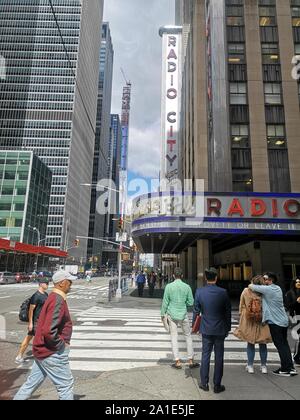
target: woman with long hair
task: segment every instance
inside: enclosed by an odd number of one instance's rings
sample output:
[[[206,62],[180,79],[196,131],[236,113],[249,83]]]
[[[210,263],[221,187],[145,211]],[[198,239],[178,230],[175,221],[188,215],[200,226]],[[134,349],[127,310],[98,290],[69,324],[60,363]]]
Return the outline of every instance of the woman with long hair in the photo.
[[[264,375],[268,373],[267,366],[267,344],[272,342],[269,326],[265,324],[262,324],[262,315],[261,311],[262,307],[262,297],[261,295],[250,290],[250,288],[246,288],[243,292],[240,299],[240,305],[239,309],[240,317],[239,327],[234,331],[234,335],[241,340],[247,342],[247,356],[248,362],[245,370],[250,374],[254,374],[255,345],[259,343],[259,348],[261,363],[261,371]],[[264,281],[263,276],[257,276],[252,279],[251,283],[255,285],[263,285]]]
[[[296,320],[296,324],[299,324],[298,334],[299,338],[295,345],[295,349],[293,358],[296,365],[300,365],[300,276],[296,278],[291,282],[290,290],[286,293],[286,305],[291,317]]]

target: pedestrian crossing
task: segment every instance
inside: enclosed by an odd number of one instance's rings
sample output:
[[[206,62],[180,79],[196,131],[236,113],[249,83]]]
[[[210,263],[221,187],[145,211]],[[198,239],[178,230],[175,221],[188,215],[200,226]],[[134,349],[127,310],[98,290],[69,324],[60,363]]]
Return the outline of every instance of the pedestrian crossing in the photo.
[[[73,285],[71,291],[68,295],[68,300],[94,300],[102,293],[108,293],[109,285],[93,286],[91,282],[90,284],[77,285]],[[6,285],[0,288],[0,300],[4,300],[10,298],[18,293],[24,295],[31,295],[38,289],[38,285],[33,283],[31,284],[22,284]],[[51,293],[52,289],[52,285],[49,289],[48,293]]]
[[[72,290],[68,295],[68,300],[93,300],[97,298],[100,292],[101,293],[108,293],[109,287],[108,285],[104,286],[92,286],[88,284],[87,285],[77,286],[72,285]]]
[[[162,324],[159,310],[151,309],[144,309],[93,307],[77,315],[72,339],[70,361],[72,370],[79,371],[104,372],[170,364],[173,360],[170,336],[165,330]],[[247,360],[246,345],[235,337],[232,332],[238,326],[238,313],[233,315],[233,325],[232,330],[225,343],[225,365],[245,365]],[[195,360],[201,360],[201,339],[198,335],[193,337],[195,354]],[[279,358],[274,345],[269,345],[269,364],[278,364]],[[179,348],[182,353],[182,360],[184,360],[186,349],[185,340],[181,332],[178,338]],[[257,351],[256,362],[259,363],[259,355]]]

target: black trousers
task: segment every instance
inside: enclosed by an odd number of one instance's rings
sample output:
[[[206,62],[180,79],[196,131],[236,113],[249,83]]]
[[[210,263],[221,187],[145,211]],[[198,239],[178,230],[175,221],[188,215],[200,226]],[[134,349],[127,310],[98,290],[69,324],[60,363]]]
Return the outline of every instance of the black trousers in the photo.
[[[143,283],[138,283],[138,291],[139,297],[143,297],[144,285]]]
[[[221,386],[222,382],[224,367],[224,348],[225,336],[210,336],[202,335],[202,360],[200,372],[201,380],[202,385],[207,385],[209,382],[209,376],[211,356],[213,350],[214,350],[215,356],[214,383],[214,386]]]
[[[273,324],[269,324],[271,335],[275,346],[278,351],[280,357],[281,363],[281,370],[285,372],[289,372],[290,370],[294,368],[294,365],[291,352],[287,338],[288,328],[281,327]]]
[[[154,291],[155,285],[153,284],[149,284],[149,296],[152,297],[154,296]]]

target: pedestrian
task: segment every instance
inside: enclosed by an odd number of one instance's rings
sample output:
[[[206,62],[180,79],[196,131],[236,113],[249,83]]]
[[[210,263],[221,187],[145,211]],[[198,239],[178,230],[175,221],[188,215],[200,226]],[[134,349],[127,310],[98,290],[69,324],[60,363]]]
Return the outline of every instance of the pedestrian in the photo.
[[[178,327],[181,327],[186,341],[188,356],[188,363],[190,368],[195,368],[199,367],[199,364],[194,362],[194,354],[190,323],[188,315],[188,307],[193,306],[194,300],[191,287],[182,281],[183,273],[181,268],[175,268],[175,281],[167,285],[165,289],[161,313],[163,323],[166,315],[169,324],[174,360],[172,367],[176,369],[182,369],[182,367],[178,344]]]
[[[268,324],[269,326],[273,342],[278,351],[281,362],[281,367],[273,372],[274,375],[288,377],[297,375],[297,371],[295,370],[291,353],[287,337],[288,331],[289,320],[284,307],[283,296],[282,289],[276,284],[278,280],[276,274],[272,273],[266,273],[264,276],[264,285],[256,285],[252,284],[248,287],[253,291],[263,295],[263,317],[262,322]]]
[[[131,276],[131,288],[134,288],[136,280],[136,272],[133,272]]]
[[[201,381],[199,385],[200,389],[206,392],[209,392],[209,381],[210,363],[212,351],[214,350],[215,356],[214,385],[214,392],[218,394],[225,391],[225,387],[222,382],[224,367],[224,356],[225,340],[231,329],[231,303],[227,291],[217,286],[218,272],[214,267],[205,270],[205,276],[208,284],[202,288],[198,288],[196,292],[195,302],[194,319],[196,315],[201,314],[200,332],[202,335],[202,359],[200,373]]]
[[[35,292],[31,298],[28,315],[29,322],[28,325],[28,331],[27,335],[23,341],[18,352],[18,354],[15,360],[16,364],[20,364],[24,363],[24,355],[30,343],[34,337],[36,332],[36,329],[39,317],[44,304],[48,297],[47,291],[49,287],[49,280],[46,278],[42,278],[39,283],[39,287],[36,293]]]
[[[137,275],[137,280],[136,280],[138,288],[138,293],[139,297],[143,297],[143,294],[146,281],[146,278],[142,270],[138,276]]]
[[[286,305],[289,311],[290,317],[294,319],[295,325],[299,325],[299,328],[297,332],[299,338],[296,342],[293,358],[296,365],[300,366],[300,277],[298,277],[292,281],[290,288],[286,295]]]
[[[158,274],[158,286],[160,290],[162,289],[163,279],[162,273],[160,271]]]
[[[90,284],[92,280],[92,272],[91,271],[87,271],[86,274],[86,281]]]
[[[156,283],[156,276],[154,272],[151,272],[148,280],[149,294],[149,295],[152,299],[154,295],[154,291]]]
[[[261,371],[264,375],[268,373],[267,366],[267,358],[268,354],[267,345],[272,342],[269,326],[262,323],[262,295],[252,291],[249,287],[243,290],[240,300],[239,312],[240,316],[239,327],[234,331],[234,335],[241,340],[247,342],[247,358],[248,362],[245,370],[250,374],[254,374],[255,345],[259,343],[259,348],[261,363]],[[264,285],[264,278],[260,274],[252,279],[251,283],[255,285]]]
[[[14,400],[28,400],[44,381],[48,377],[55,386],[58,392],[60,400],[73,400],[74,396],[73,392],[74,380],[70,369],[69,360],[70,345],[72,334],[72,323],[68,307],[66,300],[71,288],[73,281],[78,279],[67,272],[60,270],[53,275],[54,290],[45,303],[40,315],[33,345],[33,352],[35,360],[31,371],[25,383],[16,395]]]

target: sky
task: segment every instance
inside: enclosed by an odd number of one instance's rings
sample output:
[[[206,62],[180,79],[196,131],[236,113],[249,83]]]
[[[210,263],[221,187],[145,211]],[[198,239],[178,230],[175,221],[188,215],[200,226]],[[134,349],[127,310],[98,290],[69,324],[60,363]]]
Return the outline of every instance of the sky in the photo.
[[[160,165],[161,135],[161,85],[162,63],[162,41],[158,33],[160,26],[174,24],[175,15],[174,6],[175,0],[105,0],[104,20],[110,23],[111,33],[114,49],[114,72],[112,102],[112,113],[121,113],[122,90],[125,83],[120,68],[123,68],[127,79],[131,81],[133,86],[131,112],[129,150],[129,180],[136,177],[153,178],[158,178]]]

